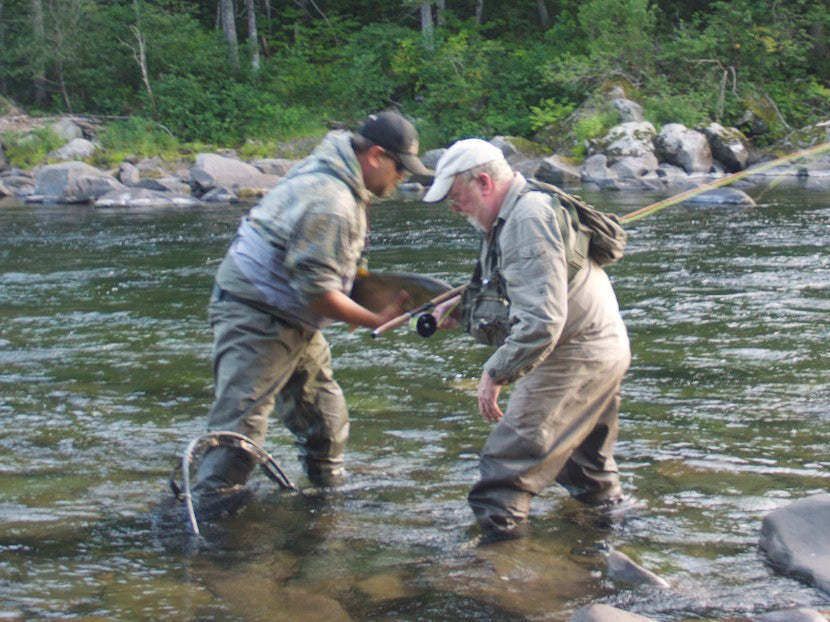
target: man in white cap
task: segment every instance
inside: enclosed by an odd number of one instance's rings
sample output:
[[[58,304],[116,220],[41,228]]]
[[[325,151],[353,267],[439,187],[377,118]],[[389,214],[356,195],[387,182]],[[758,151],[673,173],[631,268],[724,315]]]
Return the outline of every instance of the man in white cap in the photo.
[[[617,437],[621,382],[630,362],[628,337],[610,281],[604,271],[590,258],[574,262],[571,220],[555,196],[540,191],[510,167],[499,149],[481,139],[467,139],[454,143],[438,161],[434,182],[423,199],[429,203],[449,199],[452,210],[463,214],[482,234],[480,257],[462,303],[461,318],[465,329],[480,342],[498,347],[485,363],[477,391],[479,410],[486,420],[496,423],[482,451],[480,461],[480,480],[473,486],[468,500],[487,539],[517,537],[526,532],[531,499],[557,480],[576,499],[595,506],[613,506],[624,499],[612,451]],[[502,385],[515,383],[504,414],[497,402]]]
[[[389,111],[370,115],[358,132],[331,131],[308,158],[297,164],[243,219],[218,271],[208,310],[214,337],[215,400],[208,417],[208,430],[238,432],[262,444],[274,410],[293,434],[301,463],[311,483],[322,486],[335,485],[344,477],[344,450],[350,428],[345,398],[332,373],[330,349],[320,330],[335,321],[374,328],[403,312],[397,303],[379,314],[359,305],[348,296],[363,253],[367,234],[367,211],[371,196],[388,196],[408,173],[430,175],[418,158],[418,135],[413,125],[399,114]],[[197,512],[203,520],[235,510],[246,498],[244,485],[255,464],[249,453],[236,448],[222,445],[210,448],[199,465],[194,492]]]

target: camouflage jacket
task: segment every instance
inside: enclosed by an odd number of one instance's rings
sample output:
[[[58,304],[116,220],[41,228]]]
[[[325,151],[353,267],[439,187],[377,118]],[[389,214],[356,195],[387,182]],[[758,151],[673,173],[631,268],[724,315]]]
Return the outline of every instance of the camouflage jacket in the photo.
[[[311,155],[298,164],[254,207],[240,225],[237,235],[217,273],[216,281],[221,288],[236,295],[274,308],[277,313],[314,330],[331,322],[311,310],[307,304],[331,289],[349,293],[364,248],[367,234],[366,210],[371,195],[364,185],[359,163],[351,146],[349,132],[335,131],[329,133]]]

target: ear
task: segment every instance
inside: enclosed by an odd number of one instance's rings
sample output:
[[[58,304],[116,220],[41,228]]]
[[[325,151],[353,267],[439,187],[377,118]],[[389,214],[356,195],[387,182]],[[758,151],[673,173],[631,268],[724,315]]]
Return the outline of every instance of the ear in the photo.
[[[478,185],[483,196],[487,196],[493,193],[495,188],[494,182],[491,176],[487,173],[482,172],[477,175],[475,180]]]
[[[367,161],[370,166],[378,168],[382,154],[386,151],[378,145],[373,145],[365,152]]]

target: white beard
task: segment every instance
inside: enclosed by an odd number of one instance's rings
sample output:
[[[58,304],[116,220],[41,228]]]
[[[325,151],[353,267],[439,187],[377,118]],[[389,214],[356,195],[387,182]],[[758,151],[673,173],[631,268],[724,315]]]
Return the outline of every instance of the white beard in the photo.
[[[486,232],[485,228],[481,224],[473,215],[469,214],[465,214],[467,220],[470,224],[472,226],[478,231],[482,234]]]

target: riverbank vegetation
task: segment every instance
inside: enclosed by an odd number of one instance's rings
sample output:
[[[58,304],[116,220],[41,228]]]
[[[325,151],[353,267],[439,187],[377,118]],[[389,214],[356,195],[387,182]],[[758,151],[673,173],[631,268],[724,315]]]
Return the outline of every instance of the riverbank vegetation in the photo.
[[[107,124],[100,137],[111,152],[162,152],[189,143],[234,147],[255,154],[273,153],[278,142],[316,135],[338,123],[355,124],[369,111],[395,106],[417,121],[424,149],[441,146],[458,137],[505,135],[530,138],[553,147],[567,143],[576,157],[583,139],[597,136],[619,121],[604,102],[614,86],[643,106],[645,117],[656,125],[677,121],[690,126],[709,121],[740,127],[760,144],[776,141],[794,129],[830,117],[830,14],[826,0],[655,0],[153,0],[0,0],[0,95],[33,114],[88,114]]]

